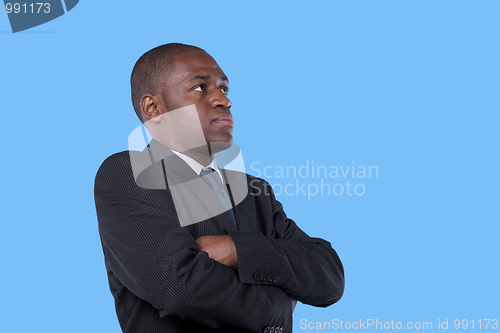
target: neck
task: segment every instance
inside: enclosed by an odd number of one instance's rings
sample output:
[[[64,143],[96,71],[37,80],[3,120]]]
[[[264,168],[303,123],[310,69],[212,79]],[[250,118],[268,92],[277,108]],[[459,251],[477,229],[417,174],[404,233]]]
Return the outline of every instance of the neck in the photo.
[[[207,145],[200,147],[183,151],[178,151],[188,156],[203,166],[207,166],[208,165],[212,162],[213,158],[213,153],[212,155],[210,144],[207,144]]]
[[[194,148],[189,149],[185,149],[186,147],[185,145],[170,141],[164,140],[164,142],[159,142],[164,146],[183,154],[188,156],[203,166],[209,165],[212,161],[214,156],[213,156],[211,147],[209,143],[206,143],[206,145]]]
[[[182,153],[188,156],[203,166],[207,166],[211,163],[213,159],[213,155],[208,154],[204,154],[198,153],[191,151],[186,151]]]

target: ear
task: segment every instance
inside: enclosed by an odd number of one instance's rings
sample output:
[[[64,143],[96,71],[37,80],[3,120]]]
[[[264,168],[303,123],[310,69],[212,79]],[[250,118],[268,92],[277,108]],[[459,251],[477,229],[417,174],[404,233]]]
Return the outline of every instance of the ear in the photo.
[[[141,110],[143,117],[144,121],[148,121],[157,122],[161,121],[160,115],[168,110],[160,110],[160,101],[158,97],[150,94],[146,94],[142,96],[140,103]]]

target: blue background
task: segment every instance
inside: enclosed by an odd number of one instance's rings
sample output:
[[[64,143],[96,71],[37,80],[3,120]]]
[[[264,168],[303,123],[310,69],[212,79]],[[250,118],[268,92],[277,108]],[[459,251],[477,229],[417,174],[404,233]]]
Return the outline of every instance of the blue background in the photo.
[[[2,332],[120,332],[106,276],[93,199],[93,180],[98,167],[108,155],[127,149],[128,134],[139,125],[131,104],[129,78],[133,65],[144,52],[166,42],[181,42],[205,48],[218,62],[231,81],[230,96],[235,122],[235,142],[241,146],[247,170],[253,161],[265,166],[302,166],[308,162],[326,166],[375,165],[379,170],[379,178],[362,179],[367,191],[361,196],[278,196],[289,216],[311,235],[329,239],[344,263],[347,286],[342,301],[325,309],[298,304],[294,316],[294,331],[302,331],[299,320],[316,321],[377,319],[381,321],[432,321],[436,330],[438,321],[460,319],[500,318],[499,223],[499,61],[500,3],[496,1],[316,1],[267,3],[258,1],[240,3],[149,1],[102,2],[86,0],[55,21],[12,35],[6,12],[0,13],[2,144],[1,301]],[[270,178],[271,183],[285,184],[296,180]],[[346,179],[326,179],[332,184]]]

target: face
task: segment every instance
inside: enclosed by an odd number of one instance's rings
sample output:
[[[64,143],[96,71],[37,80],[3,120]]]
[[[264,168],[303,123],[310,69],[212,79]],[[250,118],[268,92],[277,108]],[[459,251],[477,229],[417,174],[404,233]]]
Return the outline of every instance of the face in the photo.
[[[162,113],[190,105],[195,104],[205,138],[212,148],[212,153],[227,148],[232,145],[233,119],[230,110],[232,104],[227,96],[229,83],[227,78],[214,59],[205,52],[196,50],[177,55],[174,59],[174,71],[165,85],[163,96],[157,96],[157,109]]]

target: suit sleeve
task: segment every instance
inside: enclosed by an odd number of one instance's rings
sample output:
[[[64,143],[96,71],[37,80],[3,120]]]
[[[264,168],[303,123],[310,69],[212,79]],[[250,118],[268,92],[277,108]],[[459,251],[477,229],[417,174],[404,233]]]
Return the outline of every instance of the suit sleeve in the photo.
[[[138,187],[134,181],[127,155],[113,155],[104,162],[97,174],[95,184],[95,198],[101,239],[107,263],[113,273],[127,289],[159,310],[161,316],[171,315],[203,322],[227,323],[256,332],[262,332],[266,326],[284,327],[283,332],[292,332],[292,313],[290,297],[280,287],[239,283],[236,270],[210,259],[207,253],[199,250],[197,243],[186,227],[181,228],[168,190],[149,190]]]
[[[297,226],[294,221],[287,217],[280,202],[276,200],[271,187],[268,183],[257,178],[250,181],[255,192],[257,213],[262,214],[267,225],[271,225],[267,237],[260,231],[234,231],[230,233],[236,247],[238,259],[239,278],[241,282],[250,284],[278,286],[294,298],[306,304],[325,307],[337,302],[342,296],[344,289],[344,272],[342,264],[336,252],[328,241],[318,238],[311,238]]]

